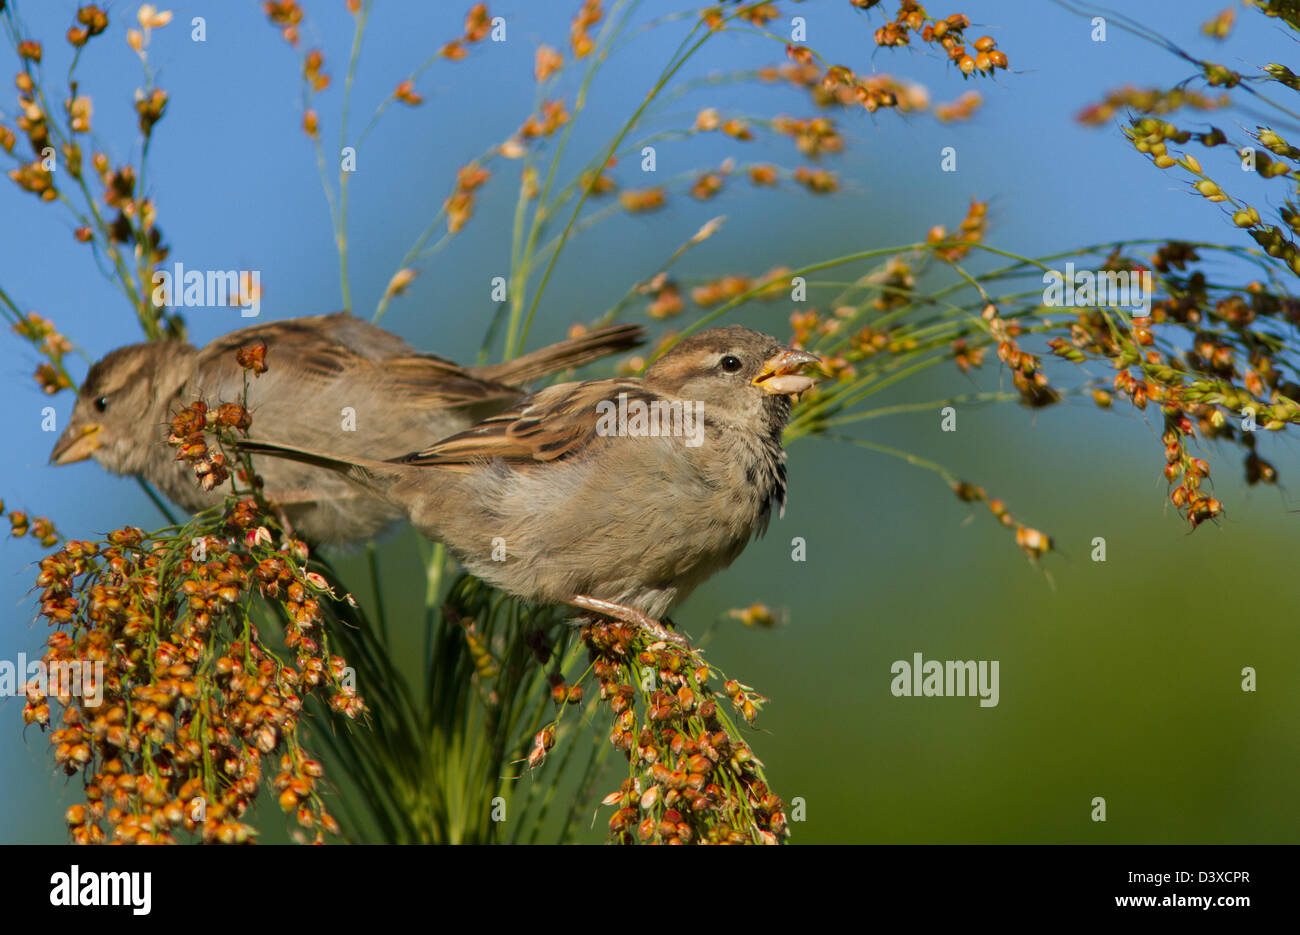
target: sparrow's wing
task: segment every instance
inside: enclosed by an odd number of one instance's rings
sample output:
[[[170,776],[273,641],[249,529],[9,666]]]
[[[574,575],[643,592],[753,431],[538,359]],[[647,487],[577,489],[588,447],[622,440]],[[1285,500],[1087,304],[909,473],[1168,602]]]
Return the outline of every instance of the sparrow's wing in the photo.
[[[401,400],[403,404],[417,407],[469,405],[499,400],[502,404],[517,399],[522,391],[504,383],[480,377],[449,360],[416,351],[398,337],[344,312],[331,315],[277,321],[236,331],[212,342],[201,351],[200,365],[204,386],[237,393],[245,377],[234,356],[238,349],[262,342],[266,343],[268,372],[258,377],[262,399],[273,398],[280,386],[298,388],[292,398],[301,400],[345,386],[350,394],[374,394]]]
[[[450,436],[423,450],[394,460],[398,463],[418,465],[441,465],[464,464],[497,458],[520,462],[540,462],[553,461],[574,454],[590,444],[597,437],[600,420],[619,407],[620,394],[626,394],[626,401],[640,400],[647,403],[660,398],[641,381],[612,379],[560,384],[546,388],[523,400],[514,407],[481,422],[466,431]]]
[[[623,324],[597,329],[575,337],[549,345],[504,363],[467,369],[475,376],[486,380],[516,385],[528,383],[537,378],[580,366],[589,362],[636,347],[644,342],[646,335],[643,327],[635,324]]]

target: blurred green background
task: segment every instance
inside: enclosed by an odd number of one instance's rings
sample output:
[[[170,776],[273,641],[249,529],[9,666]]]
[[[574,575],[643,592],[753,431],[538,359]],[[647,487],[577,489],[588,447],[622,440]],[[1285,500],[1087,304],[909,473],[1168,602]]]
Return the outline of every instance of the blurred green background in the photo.
[[[1281,487],[1245,489],[1232,451],[1211,462],[1225,517],[1192,533],[1166,505],[1158,429],[1128,409],[1109,413],[1071,402],[1036,414],[1013,406],[961,410],[956,433],[940,432],[937,412],[863,422],[855,434],[938,461],[1007,502],[1015,517],[1054,536],[1060,553],[1032,567],[983,507],[960,504],[936,476],[872,452],[813,437],[790,448],[790,506],[767,534],[673,615],[691,633],[756,600],[781,611],[785,624],[767,632],[724,621],[707,647],[709,658],[771,699],[751,740],[780,796],[805,800],[806,821],[792,825],[794,842],[1297,842],[1300,812],[1294,792],[1300,710],[1293,505],[1286,485],[1300,461],[1287,438],[1271,439],[1261,452],[1279,465]],[[934,223],[957,224],[971,195],[992,199],[990,244],[1030,254],[1122,237],[1165,236],[1244,243],[1217,212],[1136,156],[1113,127],[1088,132],[1072,116],[1117,83],[1170,84],[1188,73],[1174,58],[1115,28],[1097,44],[1087,20],[1054,5],[972,1],[959,6],[1011,56],[1011,72],[978,85],[986,104],[971,124],[944,126],[925,116],[849,113],[838,118],[850,150],[830,162],[847,190],[829,201],[798,191],[758,192],[739,182],[705,205],[674,191],[668,211],[642,218],[619,217],[571,243],[549,286],[530,345],[560,336],[571,321],[595,318],[709,218],[726,213],[724,228],[677,270],[686,282],[915,241]],[[152,56],[173,99],[150,154],[161,228],[186,267],[261,269],[266,319],[337,309],[337,269],[313,155],[298,126],[298,61],[252,3],[175,6],[176,22],[153,35]],[[390,111],[360,155],[353,191],[353,290],[359,314],[369,314],[403,253],[448,192],[455,169],[515,130],[533,102],[532,53],[539,41],[562,47],[576,2],[491,4],[509,22],[508,42],[435,67],[417,84],[424,106]],[[48,316],[93,358],[140,335],[125,303],[97,275],[65,216],[4,184],[0,197],[0,283],[26,307]],[[8,505],[50,516],[67,536],[85,537],[127,523],[156,527],[162,520],[134,484],[88,465],[49,469],[32,351],[10,338],[0,489]],[[516,163],[498,163],[473,220],[390,309],[383,323],[424,349],[471,360],[492,312],[487,283],[507,270]],[[62,811],[73,799],[37,730],[22,731],[20,699],[0,700],[0,842],[63,841]],[[435,46],[460,32],[464,4],[380,3],[361,55],[354,108],[361,121]],[[833,61],[917,79],[947,101],[971,87],[932,55],[877,52],[869,36],[883,19],[825,0],[777,8],[808,22],[808,42]],[[685,31],[678,23],[642,35],[612,56],[571,142],[571,172],[627,118]],[[105,147],[120,158],[133,136],[137,67],[121,37],[134,8],[121,7],[105,40],[87,54],[83,79]],[[970,698],[893,698],[890,665],[918,651],[928,659],[999,660],[1000,705],[989,709]],[[743,117],[815,113],[806,95],[783,86],[741,83],[698,92],[660,111],[652,127],[687,126],[700,106]],[[5,544],[0,659],[37,651],[45,635],[28,592],[39,552],[28,539]],[[630,159],[612,174],[630,188],[735,158],[799,163],[787,139],[740,144],[717,135],[659,147],[660,179],[643,180]],[[337,106],[352,23],[342,3],[308,3],[304,44],[323,48]],[[686,79],[780,62],[781,46],[751,35],[719,38],[683,75]],[[1131,3],[1125,12],[1210,55],[1195,27],[1223,2]],[[1295,48],[1274,25],[1244,11],[1232,49],[1252,63],[1285,59]],[[879,404],[933,399],[974,388],[955,370],[898,385]],[[55,50],[75,3],[18,4],[32,31]],[[387,582],[416,574],[415,538],[407,529],[382,546]],[[235,310],[190,310],[186,317],[196,344],[245,324]],[[732,319],[787,334],[788,302],[742,308]],[[957,146],[958,172],[939,172],[939,149]],[[207,18],[208,42],[189,41],[190,17]],[[270,807],[259,824],[278,840],[284,820]],[[321,112],[324,139],[337,138],[337,108]],[[1241,669],[1256,668],[1259,691],[1241,692]],[[998,368],[986,365],[973,384],[996,389]],[[808,561],[790,561],[792,537],[807,539]],[[1093,797],[1106,797],[1107,822],[1090,821]],[[1095,536],[1107,539],[1107,562],[1090,561]],[[359,581],[363,564],[355,555],[341,565]],[[604,839],[605,812],[585,837]],[[424,585],[408,589],[412,612]],[[64,419],[72,398],[53,401]],[[599,788],[618,786],[613,767]]]

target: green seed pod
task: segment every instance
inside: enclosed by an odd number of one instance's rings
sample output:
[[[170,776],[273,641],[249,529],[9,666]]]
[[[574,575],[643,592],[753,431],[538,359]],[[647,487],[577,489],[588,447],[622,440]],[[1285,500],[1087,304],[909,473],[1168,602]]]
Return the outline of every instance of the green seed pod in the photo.
[[[1233,223],[1237,226],[1243,228],[1251,227],[1259,223],[1260,219],[1257,211],[1252,206],[1239,210],[1233,214]]]
[[[1263,69],[1269,76],[1294,90],[1300,90],[1300,77],[1297,77],[1288,67],[1275,63],[1265,65]]]
[[[1284,154],[1287,147],[1284,141],[1272,130],[1268,128],[1260,127],[1257,133],[1257,138],[1261,144],[1271,151],[1280,155]]]
[[[1207,81],[1211,86],[1231,88],[1240,83],[1241,75],[1221,65],[1207,62],[1203,69]]]
[[[1216,127],[1212,127],[1210,131],[1199,136],[1199,142],[1206,147],[1211,147],[1221,145],[1227,142],[1226,136],[1221,130]]]

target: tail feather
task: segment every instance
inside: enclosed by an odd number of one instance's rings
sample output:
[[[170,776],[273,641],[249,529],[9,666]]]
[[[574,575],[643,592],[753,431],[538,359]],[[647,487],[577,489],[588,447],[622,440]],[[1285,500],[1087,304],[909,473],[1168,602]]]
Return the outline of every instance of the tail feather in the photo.
[[[475,368],[476,375],[489,380],[512,384],[523,384],[544,376],[579,366],[604,357],[640,346],[646,339],[645,330],[640,325],[624,324],[604,328],[542,348],[501,364]]]
[[[248,439],[237,442],[239,449],[253,455],[261,455],[289,460],[334,472],[370,491],[383,495],[400,473],[399,469],[385,462],[356,458],[342,458],[319,452],[258,440]]]

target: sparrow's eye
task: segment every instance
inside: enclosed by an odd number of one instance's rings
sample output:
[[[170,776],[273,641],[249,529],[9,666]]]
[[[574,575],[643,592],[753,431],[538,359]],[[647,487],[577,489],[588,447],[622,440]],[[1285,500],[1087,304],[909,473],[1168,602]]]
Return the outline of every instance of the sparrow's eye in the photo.
[[[733,373],[740,371],[743,365],[742,361],[737,357],[733,355],[726,355],[721,359],[720,364],[721,368],[726,372]]]
[[[96,411],[101,413],[105,412],[108,404],[108,396],[101,396],[96,399],[93,404]]]

